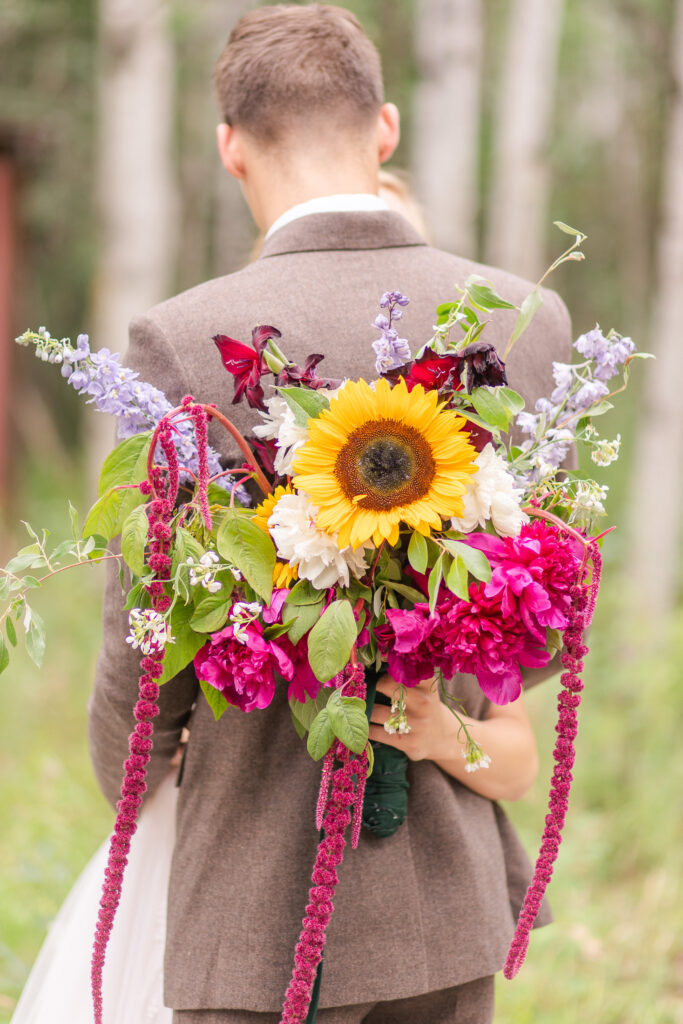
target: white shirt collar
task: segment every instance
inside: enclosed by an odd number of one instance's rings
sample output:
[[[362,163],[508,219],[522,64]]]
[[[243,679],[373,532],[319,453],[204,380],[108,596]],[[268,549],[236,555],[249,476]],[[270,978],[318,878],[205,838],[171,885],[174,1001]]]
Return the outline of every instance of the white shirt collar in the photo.
[[[340,194],[318,197],[293,206],[276,219],[264,237],[268,239],[273,233],[292,221],[311,214],[333,212],[369,212],[389,209],[387,203],[376,194],[357,193],[359,194]]]

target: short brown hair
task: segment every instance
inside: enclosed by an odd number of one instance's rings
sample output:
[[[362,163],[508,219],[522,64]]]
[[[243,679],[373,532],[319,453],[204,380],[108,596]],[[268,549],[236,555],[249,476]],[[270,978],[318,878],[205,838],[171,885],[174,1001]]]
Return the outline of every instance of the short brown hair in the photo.
[[[291,128],[318,114],[323,115],[333,123],[352,126],[369,122],[383,104],[383,86],[379,55],[353,14],[340,7],[314,3],[306,5],[284,4],[261,7],[247,14],[237,23],[215,67],[214,84],[222,115],[228,124],[243,127],[261,141],[276,142]]]

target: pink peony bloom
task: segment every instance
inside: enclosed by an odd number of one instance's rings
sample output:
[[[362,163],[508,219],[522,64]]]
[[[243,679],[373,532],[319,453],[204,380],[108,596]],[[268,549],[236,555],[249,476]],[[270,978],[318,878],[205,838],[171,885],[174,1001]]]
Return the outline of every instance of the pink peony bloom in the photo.
[[[546,627],[562,630],[567,626],[567,614],[570,604],[570,589],[574,581],[580,560],[574,542],[555,527],[541,520],[534,520],[522,526],[519,536],[502,539],[485,534],[472,534],[467,539],[468,543],[484,552],[490,560],[493,571],[491,580],[485,587],[486,598],[501,598],[502,615],[506,617],[519,615],[532,635],[544,644]]]
[[[380,653],[387,661],[388,671],[397,683],[408,687],[412,687],[433,675],[436,656],[428,641],[438,622],[437,616],[429,616],[428,606],[416,605],[414,609],[409,610],[387,609],[388,624],[375,628]]]
[[[278,643],[286,653],[294,667],[288,689],[288,699],[305,703],[307,697],[314,699],[318,694],[322,685],[313,672],[309,664],[307,639],[305,635],[295,646],[286,635],[278,638]],[[333,685],[331,680],[327,685]]]
[[[443,590],[443,598],[438,602],[439,626],[431,638],[433,646],[440,648],[438,664],[446,676],[453,676],[457,671],[475,675],[484,694],[494,703],[502,705],[517,699],[521,693],[522,681],[520,666],[545,666],[550,659],[550,655],[529,632],[516,610],[509,616],[504,615],[499,597],[488,597],[484,584],[471,584],[469,590],[470,601],[466,602]]]
[[[277,642],[264,640],[262,625],[255,620],[240,628],[241,640],[236,637],[232,623],[213,635],[194,657],[194,667],[199,679],[211,685],[224,694],[229,703],[245,711],[267,707],[272,701],[275,690],[275,673],[279,672],[286,679],[291,680],[294,669],[291,659]]]

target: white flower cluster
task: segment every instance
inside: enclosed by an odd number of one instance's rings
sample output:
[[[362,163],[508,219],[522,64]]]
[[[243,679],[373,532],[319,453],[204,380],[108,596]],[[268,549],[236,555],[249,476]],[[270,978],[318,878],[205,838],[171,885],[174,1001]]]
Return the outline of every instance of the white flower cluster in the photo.
[[[392,698],[390,716],[384,724],[383,729],[390,735],[397,734],[406,734],[410,733],[412,728],[408,723],[405,702],[402,696]]]
[[[341,550],[337,547],[336,534],[330,535],[316,527],[317,508],[311,504],[307,494],[299,492],[295,494],[285,494],[278,500],[268,520],[268,528],[281,559],[297,569],[299,578],[310,580],[315,588],[320,590],[339,584],[349,586],[351,572],[359,578],[368,568],[362,547],[355,551],[350,546]]]
[[[73,351],[68,338],[58,339],[52,337],[46,327],[40,326],[37,332],[27,331],[15,339],[18,344],[25,346],[34,343],[36,347],[35,354],[40,360],[55,364],[63,363],[64,355]]]
[[[472,773],[489,767],[491,763],[491,759],[489,755],[485,754],[480,746],[472,741],[468,740],[467,748],[462,751],[462,755],[466,762],[464,770],[468,773]]]
[[[185,560],[189,568],[189,582],[192,587],[200,585],[213,594],[221,590],[222,584],[216,580],[214,567],[221,561],[218,555],[214,550],[208,550],[199,558],[198,563],[191,555]]]
[[[162,615],[154,610],[148,609],[132,608],[129,613],[129,622],[130,632],[126,638],[126,643],[130,644],[133,649],[139,649],[145,656],[162,651],[167,644],[176,642],[171,634],[169,625]]]
[[[260,416],[264,419],[264,423],[253,428],[253,432],[257,437],[275,441],[278,449],[274,461],[274,467],[277,474],[281,476],[290,476],[293,471],[293,461],[295,453],[308,439],[308,432],[306,428],[298,425],[295,420],[294,413],[284,398],[279,395],[275,395],[266,401],[267,413],[259,412]]]
[[[613,441],[601,440],[596,441],[594,449],[591,453],[591,458],[596,465],[603,466],[607,466],[618,459],[619,455],[621,440],[620,434]]]
[[[515,481],[503,457],[497,454],[489,442],[474,460],[479,470],[468,480],[468,489],[464,497],[464,511],[462,516],[451,519],[451,524],[454,529],[467,533],[478,527],[484,527],[487,520],[491,520],[496,531],[501,536],[517,536],[528,518],[521,508],[522,490],[515,487]]]
[[[592,519],[606,514],[604,504],[609,489],[608,485],[600,485],[591,480],[577,480],[576,485],[576,490],[573,504],[574,506],[568,522],[582,522],[587,519]]]
[[[262,605],[257,602],[236,602],[231,609],[229,619],[233,626],[233,633],[236,639],[242,644],[246,644],[247,638],[245,628],[260,615],[263,609]]]

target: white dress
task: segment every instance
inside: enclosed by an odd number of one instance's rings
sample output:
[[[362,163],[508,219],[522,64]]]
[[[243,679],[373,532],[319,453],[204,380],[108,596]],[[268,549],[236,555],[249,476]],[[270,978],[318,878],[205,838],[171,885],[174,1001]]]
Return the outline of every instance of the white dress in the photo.
[[[173,1011],[163,1006],[163,960],[165,940],[167,891],[175,834],[175,815],[177,796],[175,781],[177,770],[172,770],[145,804],[131,848],[124,876],[121,900],[107,949],[103,980],[104,1024],[171,1024]],[[12,1017],[11,1024],[93,1024],[90,978],[90,965],[94,933],[109,845],[107,839],[84,869],[53,922]]]

